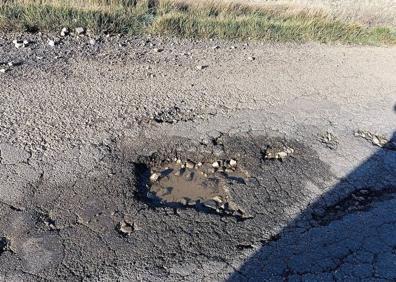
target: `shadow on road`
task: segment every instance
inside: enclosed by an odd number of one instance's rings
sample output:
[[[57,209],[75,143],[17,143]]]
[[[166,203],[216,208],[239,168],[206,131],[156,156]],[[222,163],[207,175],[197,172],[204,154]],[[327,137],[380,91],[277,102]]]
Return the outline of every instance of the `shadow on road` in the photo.
[[[309,207],[284,229],[276,238],[266,243],[235,272],[229,277],[228,282],[239,281],[396,281],[396,151],[379,147],[377,152],[342,180],[319,200]],[[396,142],[396,131],[390,142]]]

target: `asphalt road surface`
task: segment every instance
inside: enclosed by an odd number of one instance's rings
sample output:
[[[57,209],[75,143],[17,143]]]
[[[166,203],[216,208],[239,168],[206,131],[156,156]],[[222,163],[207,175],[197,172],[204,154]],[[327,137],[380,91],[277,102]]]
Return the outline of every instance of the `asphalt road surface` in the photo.
[[[396,48],[379,47],[243,43],[112,37],[99,40],[92,46],[87,37],[63,39],[51,48],[43,35],[2,35],[0,40],[0,97],[0,281],[396,281]],[[243,212],[243,217],[200,208],[195,205],[180,206],[153,205],[146,191],[150,169],[178,160],[196,163],[235,160],[245,179],[227,183],[227,193]],[[282,149],[293,149],[279,159],[268,158],[268,151]],[[12,41],[16,37],[32,41],[25,47],[16,49]]]

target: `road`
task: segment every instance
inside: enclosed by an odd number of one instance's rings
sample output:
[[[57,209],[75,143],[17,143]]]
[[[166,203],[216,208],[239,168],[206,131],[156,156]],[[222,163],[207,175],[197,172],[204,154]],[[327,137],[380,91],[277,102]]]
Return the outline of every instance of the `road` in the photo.
[[[87,37],[67,38],[51,48],[44,35],[18,35],[31,41],[27,47],[16,49],[12,43],[15,36],[2,34],[0,38],[0,59],[6,72],[0,75],[0,281],[249,281],[395,281],[396,265],[396,143],[396,49],[392,47],[375,47],[308,44],[272,44],[213,41],[197,41],[115,37],[104,38],[91,45]],[[235,159],[246,177],[243,183],[229,183],[228,191],[233,200],[250,218],[240,218],[199,209],[195,206],[178,207],[154,206],[142,191],[146,178],[143,170],[164,165],[176,158],[198,162]],[[264,158],[265,150],[280,144],[293,149],[293,153],[281,160]],[[383,146],[377,146],[371,141],[378,136]],[[355,135],[358,130],[366,132],[366,139]]]

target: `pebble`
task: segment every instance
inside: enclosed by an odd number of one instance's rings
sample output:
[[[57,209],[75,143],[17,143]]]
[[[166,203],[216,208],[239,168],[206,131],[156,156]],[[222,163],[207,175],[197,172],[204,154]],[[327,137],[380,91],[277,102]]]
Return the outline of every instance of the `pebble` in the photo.
[[[215,46],[213,46],[212,49],[219,49],[221,47],[217,45]]]
[[[229,162],[229,163],[231,167],[235,167],[237,164],[236,160],[231,159]]]
[[[204,202],[203,205],[208,208],[216,210],[217,208],[217,203],[213,200],[208,200]]]
[[[90,39],[89,41],[90,45],[95,45],[96,44],[96,40],[94,39]]]
[[[201,70],[202,70],[208,67],[208,65],[198,65],[196,68],[196,69]]]
[[[219,162],[217,161],[216,161],[212,163],[212,167],[215,168],[219,168],[220,166]]]
[[[4,73],[8,71],[6,70],[8,69],[2,68],[0,69],[0,73]]]
[[[255,57],[251,56],[250,57],[249,55],[248,60],[253,61],[255,60]]]
[[[16,48],[26,47],[24,46],[28,44],[28,41],[25,45],[25,41],[17,40],[13,40],[13,43]]]
[[[63,27],[65,28],[62,28],[60,35],[63,37],[67,36],[67,34],[68,36],[70,32],[69,29],[67,27]]]
[[[77,27],[75,30],[75,31],[77,35],[81,35],[85,33],[85,29],[82,27]]]
[[[159,48],[154,48],[153,51],[156,52],[161,52],[165,49]]]
[[[126,236],[130,236],[134,231],[135,230],[134,225],[135,224],[130,224],[130,223],[124,220],[118,224],[118,231],[122,234]]]
[[[48,40],[48,45],[52,47],[55,47],[56,44],[54,40]]]
[[[160,176],[161,175],[157,173],[153,173],[150,177],[150,181],[153,182],[157,181]]]
[[[189,169],[193,169],[195,166],[195,164],[190,161],[187,161],[185,165],[185,167]]]

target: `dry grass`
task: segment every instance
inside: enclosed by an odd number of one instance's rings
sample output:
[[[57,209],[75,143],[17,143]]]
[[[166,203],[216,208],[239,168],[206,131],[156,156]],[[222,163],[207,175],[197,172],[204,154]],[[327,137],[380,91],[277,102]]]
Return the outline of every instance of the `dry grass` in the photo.
[[[135,34],[149,33],[153,34],[203,38],[211,38],[252,39],[274,41],[296,41],[301,42],[312,41],[374,44],[396,44],[396,34],[392,26],[388,23],[388,27],[378,25],[371,22],[369,24],[350,19],[339,12],[334,11],[330,12],[317,6],[307,6],[306,0],[281,0],[277,1],[249,0],[249,4],[242,4],[235,2],[241,0],[208,1],[202,0],[85,0],[0,0],[4,2],[0,7],[0,28],[4,30],[59,30],[64,26],[73,27],[82,25],[96,32],[130,33]]]
[[[222,0],[229,3],[242,3],[245,5],[252,5],[266,8],[270,6],[280,6],[284,7],[292,13],[305,10],[319,10],[333,18],[343,21],[351,21],[370,26],[374,26],[379,25],[396,27],[396,0]]]

